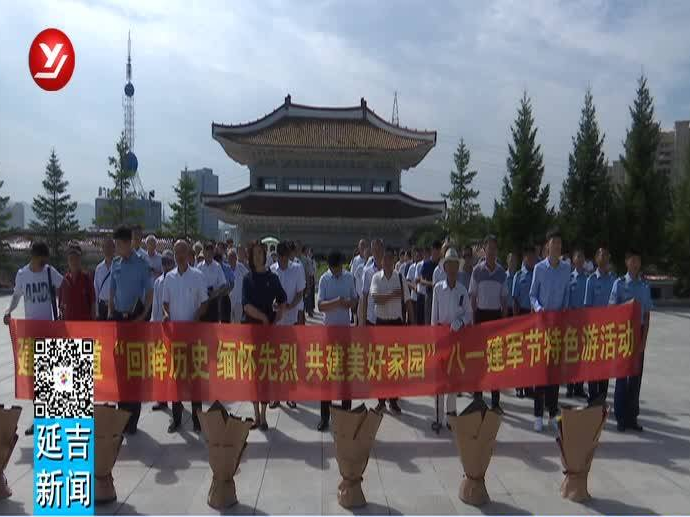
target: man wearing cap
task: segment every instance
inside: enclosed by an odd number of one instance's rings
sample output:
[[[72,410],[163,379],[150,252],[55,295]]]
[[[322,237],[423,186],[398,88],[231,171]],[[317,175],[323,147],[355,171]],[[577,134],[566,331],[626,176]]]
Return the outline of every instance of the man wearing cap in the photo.
[[[159,322],[163,320],[163,303],[162,299],[163,293],[163,283],[166,276],[175,266],[174,253],[170,250],[165,250],[161,257],[161,266],[163,271],[161,275],[155,279],[153,287],[153,297],[152,312],[150,321],[155,322]],[[163,410],[167,409],[167,402],[159,401],[152,408],[153,411]]]
[[[94,286],[96,302],[96,320],[107,320],[108,316],[108,303],[110,292],[110,279],[111,271],[115,250],[115,244],[111,237],[106,237],[103,241],[102,249],[103,247],[104,260],[99,263],[96,267],[94,275]]]
[[[122,226],[115,230],[113,236],[118,257],[112,263],[110,279],[111,284],[108,313],[108,319],[118,321],[143,321],[151,309],[153,294],[149,263],[133,250],[132,229]],[[135,434],[141,409],[141,403],[137,401],[120,401],[119,407],[130,412],[130,418],[125,429],[126,434]]]
[[[438,325],[449,326],[454,332],[472,323],[472,312],[469,294],[464,286],[459,282],[458,277],[460,266],[460,259],[455,248],[448,248],[440,264],[445,274],[446,278],[435,285],[432,301],[431,325]],[[447,393],[444,411],[443,396],[439,395],[439,409],[441,415],[456,415],[456,393]],[[450,429],[446,416],[446,426]]]
[[[74,243],[69,245],[67,251],[68,271],[65,275],[62,285],[59,291],[59,303],[62,319],[70,321],[88,321],[93,319],[95,311],[93,284],[89,275],[82,270],[81,258],[82,252],[81,248],[78,244]]]

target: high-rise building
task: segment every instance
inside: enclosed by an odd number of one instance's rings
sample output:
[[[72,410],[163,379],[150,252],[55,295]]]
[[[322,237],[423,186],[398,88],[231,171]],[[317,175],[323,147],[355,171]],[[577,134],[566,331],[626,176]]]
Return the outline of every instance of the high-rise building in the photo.
[[[659,143],[655,160],[655,169],[658,173],[666,175],[669,178],[671,185],[677,184],[681,181],[687,162],[690,157],[687,152],[690,148],[690,120],[683,120],[674,122],[674,129],[666,131],[660,131],[659,139]],[[626,172],[621,162],[615,159],[609,167],[609,175],[614,185],[622,186],[626,180]]]
[[[186,169],[180,172],[182,177],[189,177],[194,181],[197,196],[196,199],[196,207],[199,223],[199,231],[205,237],[211,239],[218,239],[218,219],[213,210],[207,207],[202,204],[202,196],[207,194],[218,195],[219,189],[218,176],[213,173],[212,169],[208,168],[203,168],[196,170],[190,170]]]

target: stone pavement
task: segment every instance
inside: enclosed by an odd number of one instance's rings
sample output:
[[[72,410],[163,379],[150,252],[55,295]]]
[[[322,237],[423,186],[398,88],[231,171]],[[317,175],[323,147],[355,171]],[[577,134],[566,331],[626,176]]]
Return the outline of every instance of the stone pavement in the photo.
[[[385,415],[364,479],[364,489],[369,505],[356,513],[392,515],[409,514],[445,515],[458,514],[687,514],[690,507],[690,348],[690,310],[674,309],[652,314],[652,328],[646,354],[640,421],[646,430],[641,434],[615,432],[615,420],[608,421],[595,457],[590,478],[591,501],[583,506],[562,500],[558,491],[562,478],[559,451],[552,434],[532,432],[531,401],[517,399],[505,391],[502,402],[507,414],[499,433],[497,446],[488,472],[487,485],[493,502],[480,509],[462,504],[457,495],[461,472],[457,452],[447,430],[438,436],[429,429],[434,409],[431,396],[402,401],[403,416]],[[236,480],[240,504],[227,512],[233,514],[348,514],[335,501],[339,478],[331,433],[317,433],[318,403],[308,403],[293,409],[268,410],[270,429],[267,433],[252,432]],[[191,429],[190,415],[186,412],[183,433],[167,435],[168,415],[151,411],[149,403],[143,407],[139,434],[127,438],[113,472],[119,501],[98,509],[101,514],[218,514],[205,504],[210,478],[206,445]],[[22,434],[5,473],[15,495],[0,503],[1,514],[29,514],[32,510],[32,439]],[[0,331],[0,398],[7,404],[14,403],[13,367],[9,336],[5,326]],[[227,404],[230,410],[246,416],[252,415],[251,403]],[[30,422],[31,405],[21,402],[24,410],[20,423],[20,434]],[[0,298],[0,313],[5,311],[9,298]],[[459,409],[470,401],[469,397],[458,400]]]

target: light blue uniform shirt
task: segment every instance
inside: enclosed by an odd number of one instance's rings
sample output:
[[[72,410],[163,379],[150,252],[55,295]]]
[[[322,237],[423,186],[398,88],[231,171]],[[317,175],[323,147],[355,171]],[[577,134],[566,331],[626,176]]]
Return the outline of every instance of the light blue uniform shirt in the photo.
[[[111,293],[113,293],[114,303],[114,309],[119,312],[123,312],[127,313],[131,312],[136,303],[137,299],[141,299],[148,291],[152,289],[152,282],[150,272],[150,267],[147,261],[138,254],[133,251],[128,258],[116,257],[113,262],[111,269]]]
[[[224,274],[229,290],[233,289],[235,283],[235,279],[234,272],[230,265],[224,261],[221,261],[220,264]]]
[[[571,274],[569,287],[570,291],[569,296],[569,308],[574,309],[585,307],[585,297],[587,281],[588,278],[586,273],[583,269],[580,273],[575,269]]]
[[[357,296],[354,277],[350,272],[343,270],[341,274],[336,277],[329,269],[320,278],[318,290],[318,298],[319,302],[323,302],[333,300],[339,297],[345,299],[355,300]],[[344,307],[340,307],[334,310],[324,312],[324,325],[333,325],[350,326],[350,313],[348,309]]]
[[[561,260],[556,267],[551,267],[548,257],[537,264],[534,269],[532,282],[529,295],[532,307],[536,312],[545,311],[565,310],[569,308],[569,298],[570,266]]]
[[[609,301],[609,305],[621,304],[633,299],[639,302],[641,306],[642,318],[643,324],[645,316],[653,307],[650,288],[646,281],[639,278],[633,279],[628,272],[625,276],[619,278],[614,282]]]
[[[531,286],[533,274],[533,270],[523,265],[522,269],[516,273],[511,290],[511,297],[517,302],[520,309],[527,310],[531,310],[531,304],[529,294]]]
[[[603,275],[598,268],[588,279],[587,282],[585,294],[585,307],[600,307],[608,305],[613,285],[616,279],[613,273],[610,271]]]
[[[509,298],[513,298],[512,297],[512,291],[514,280],[517,275],[520,271],[519,270],[512,272],[506,269],[506,275],[507,275],[505,283],[505,288]],[[512,312],[512,299],[511,299],[509,304],[509,308]]]

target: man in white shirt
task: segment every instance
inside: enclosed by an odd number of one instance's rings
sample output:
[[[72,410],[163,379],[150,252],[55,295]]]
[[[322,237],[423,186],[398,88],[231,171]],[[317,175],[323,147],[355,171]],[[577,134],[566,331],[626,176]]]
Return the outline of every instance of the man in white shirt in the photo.
[[[174,246],[174,253],[177,267],[166,274],[163,284],[163,321],[200,321],[207,307],[206,303],[208,298],[207,282],[203,274],[197,269],[189,266],[188,262],[189,256],[188,244],[183,240],[178,240]],[[168,429],[169,434],[177,431],[181,424],[182,410],[182,402],[177,401],[172,403],[172,419]],[[201,428],[197,413],[201,408],[201,401],[192,401],[192,419],[194,431],[198,432]]]
[[[157,239],[155,235],[151,234],[147,236],[146,241],[147,259],[151,268],[151,275],[153,279],[157,278],[163,273],[162,262],[162,255],[157,252]]]
[[[31,255],[30,262],[16,273],[14,292],[10,304],[4,315],[3,321],[5,325],[9,325],[12,311],[18,306],[20,299],[24,297],[24,318],[28,320],[52,320],[57,319],[58,313],[56,296],[58,290],[62,284],[63,278],[57,270],[48,264],[49,248],[44,242],[34,242],[31,247]],[[33,435],[33,424],[25,430],[25,435]]]
[[[154,281],[153,288],[153,295],[152,312],[150,321],[155,322],[163,321],[163,283],[166,276],[175,266],[175,261],[173,252],[170,250],[165,250],[161,257],[161,265],[163,269],[163,273]],[[167,402],[159,401],[152,408],[153,411],[167,410]]]
[[[215,247],[212,242],[208,242],[204,245],[203,254],[204,260],[197,264],[196,268],[202,273],[206,283],[208,299],[207,308],[203,317],[203,321],[210,322],[220,322],[220,313],[219,300],[221,296],[226,296],[229,292],[225,275],[220,264],[214,260],[214,253]]]
[[[412,319],[409,290],[406,283],[401,274],[394,271],[395,251],[391,248],[387,248],[384,254],[381,270],[372,275],[370,297],[373,302],[376,320],[374,325],[381,326],[403,326],[405,319],[405,311],[409,320]],[[389,403],[390,409],[398,415],[401,411],[397,398],[390,398]],[[385,410],[385,399],[380,399],[376,410],[381,411]]]
[[[248,268],[243,263],[239,261],[237,251],[235,248],[231,248],[228,253],[228,264],[233,272],[234,278],[234,284],[230,293],[231,309],[231,323],[241,323],[242,321],[243,310],[242,303],[242,287],[244,278],[249,272]]]
[[[289,326],[298,324],[298,313],[299,307],[303,302],[303,295],[306,284],[303,268],[299,261],[291,261],[290,256],[291,252],[289,242],[281,241],[277,246],[278,261],[271,266],[271,270],[279,279],[282,287],[286,294],[287,300],[287,306],[281,317],[275,323],[275,325],[282,326]],[[294,409],[296,405],[294,401],[287,401],[287,406]],[[273,401],[269,407],[274,408],[278,406],[279,402]]]
[[[458,276],[460,265],[460,259],[455,248],[449,248],[440,264],[446,274],[446,278],[435,285],[432,302],[431,325],[438,325],[449,326],[454,332],[472,323],[472,310],[469,294],[463,284],[459,281]],[[445,411],[443,403],[444,399],[442,395],[438,396],[440,416],[445,416],[446,426],[451,429],[446,416],[456,414],[457,393],[447,393],[446,398]]]
[[[361,240],[359,244],[364,246],[363,251],[357,256],[353,258],[350,267],[350,272],[353,274],[355,283],[355,289],[358,296],[357,306],[351,311],[352,315],[352,322],[358,325],[360,321],[359,316],[359,308],[361,303],[362,291],[363,270],[370,256],[370,248],[366,245],[366,241]]]
[[[359,326],[376,325],[376,313],[373,299],[369,295],[373,276],[381,269],[384,256],[384,245],[382,240],[378,239],[372,241],[371,249],[373,254],[371,263],[364,266],[362,273],[359,315]]]
[[[96,266],[94,274],[94,291],[96,295],[96,305],[97,309],[96,320],[107,320],[108,310],[108,302],[110,294],[110,276],[111,268],[115,251],[115,244],[111,237],[106,237],[103,242],[103,249],[104,259]]]
[[[349,268],[350,272],[354,274],[358,267],[361,266],[363,267],[369,257],[369,248],[366,239],[361,239],[358,244],[358,254],[351,260]]]

